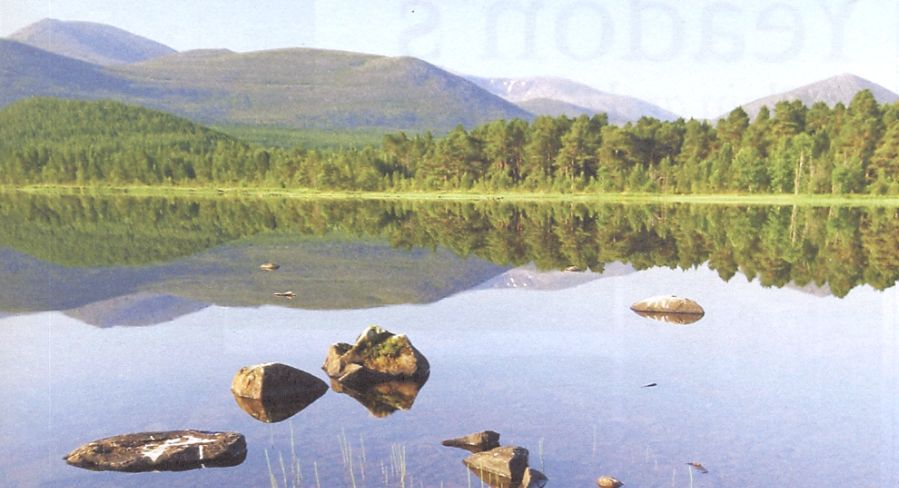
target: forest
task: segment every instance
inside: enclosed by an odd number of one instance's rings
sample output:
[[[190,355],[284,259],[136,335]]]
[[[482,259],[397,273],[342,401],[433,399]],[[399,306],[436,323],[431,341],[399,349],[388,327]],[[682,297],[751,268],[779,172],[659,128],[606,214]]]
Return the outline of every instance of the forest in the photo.
[[[609,124],[606,115],[570,117],[539,116],[532,120],[498,120],[469,129],[458,126],[444,135],[393,133],[385,135],[380,145],[332,149],[282,148],[254,145],[162,112],[106,101],[93,102],[38,98],[21,101],[0,111],[0,184],[243,186],[358,191],[422,191],[445,190],[493,193],[504,191],[545,192],[586,192],[856,194],[899,195],[899,103],[880,106],[868,90],[858,92],[848,105],[817,103],[808,108],[799,101],[777,103],[772,111],[764,107],[752,120],[741,107],[714,123],[693,119],[668,122],[647,117],[622,126]]]

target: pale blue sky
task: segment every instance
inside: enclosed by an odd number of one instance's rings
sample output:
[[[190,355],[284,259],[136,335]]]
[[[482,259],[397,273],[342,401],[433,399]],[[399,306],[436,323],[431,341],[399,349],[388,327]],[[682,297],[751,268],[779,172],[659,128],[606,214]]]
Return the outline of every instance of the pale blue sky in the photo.
[[[179,50],[221,47],[244,51],[296,46],[337,49],[389,55],[412,55],[457,72],[488,76],[559,76],[577,80],[606,91],[640,97],[685,116],[714,117],[752,99],[845,72],[855,73],[899,93],[899,3],[894,0],[563,0],[465,0],[373,1],[267,0],[236,2],[165,0],[138,2],[115,0],[0,0],[0,35],[6,35],[44,17],[107,23],[156,40]]]

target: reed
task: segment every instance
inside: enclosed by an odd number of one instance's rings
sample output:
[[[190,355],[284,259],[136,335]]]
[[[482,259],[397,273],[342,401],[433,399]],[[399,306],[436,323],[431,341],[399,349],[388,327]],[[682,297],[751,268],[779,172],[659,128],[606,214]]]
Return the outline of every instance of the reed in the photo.
[[[270,484],[272,488],[278,488],[278,482],[271,465],[269,453],[267,447],[264,451],[266,461],[268,469]]]
[[[545,438],[541,437],[538,442],[538,454],[540,462],[540,466],[541,466],[540,470],[545,473],[544,452],[544,439]]]
[[[406,486],[407,473],[406,458],[406,449],[404,445],[394,444],[391,447],[391,458],[393,466],[393,472],[398,478],[400,488],[405,488]]]
[[[342,430],[338,438],[345,468],[349,477],[349,480],[352,488],[357,488],[357,485],[355,477],[355,471],[353,465],[353,455],[351,446],[347,440],[345,431]]]

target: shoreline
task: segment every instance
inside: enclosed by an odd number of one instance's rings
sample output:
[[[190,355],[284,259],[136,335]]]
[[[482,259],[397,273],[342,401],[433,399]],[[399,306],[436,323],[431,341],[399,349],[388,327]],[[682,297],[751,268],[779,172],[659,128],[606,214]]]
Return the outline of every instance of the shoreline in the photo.
[[[591,203],[616,204],[667,203],[725,205],[756,205],[845,206],[899,207],[899,196],[863,195],[859,194],[847,195],[743,194],[671,194],[649,193],[594,193],[528,192],[506,191],[494,193],[455,191],[356,191],[273,188],[275,187],[201,186],[193,187],[183,186],[121,185],[99,186],[95,185],[29,185],[25,186],[0,186],[0,193],[20,192],[34,194],[85,195],[108,196],[116,195],[149,197],[158,196],[223,197],[284,198],[314,200],[369,200],[495,202],[530,203]]]

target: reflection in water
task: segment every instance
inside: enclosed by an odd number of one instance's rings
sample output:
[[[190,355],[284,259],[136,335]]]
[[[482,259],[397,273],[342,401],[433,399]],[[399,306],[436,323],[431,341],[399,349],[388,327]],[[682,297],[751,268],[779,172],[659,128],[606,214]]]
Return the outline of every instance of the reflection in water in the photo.
[[[675,325],[688,325],[696,322],[703,318],[702,314],[677,313],[665,312],[657,312],[637,311],[633,311],[639,316]]]
[[[899,279],[899,209],[893,208],[722,206],[684,205],[608,205],[577,203],[552,204],[493,202],[306,201],[271,199],[265,200],[52,196],[13,193],[0,196],[0,244],[49,262],[84,267],[157,263],[195,254],[223,243],[275,231],[296,235],[323,236],[350,232],[354,239],[381,238],[402,249],[445,247],[462,256],[476,256],[503,266],[520,266],[534,261],[539,270],[575,268],[603,271],[606,264],[618,261],[640,270],[655,266],[686,269],[706,263],[726,281],[739,272],[768,286],[828,286],[836,296],[843,296],[860,283],[884,290]]]
[[[347,394],[363,405],[374,416],[380,418],[386,417],[399,410],[410,410],[420,390],[428,380],[419,382],[411,381],[393,380],[355,388],[347,386],[331,379],[331,387],[335,392]]]
[[[310,405],[324,393],[318,393],[313,395],[303,396],[270,397],[256,398],[249,398],[234,394],[234,399],[240,408],[254,418],[262,422],[271,423],[281,422],[295,415]]]

